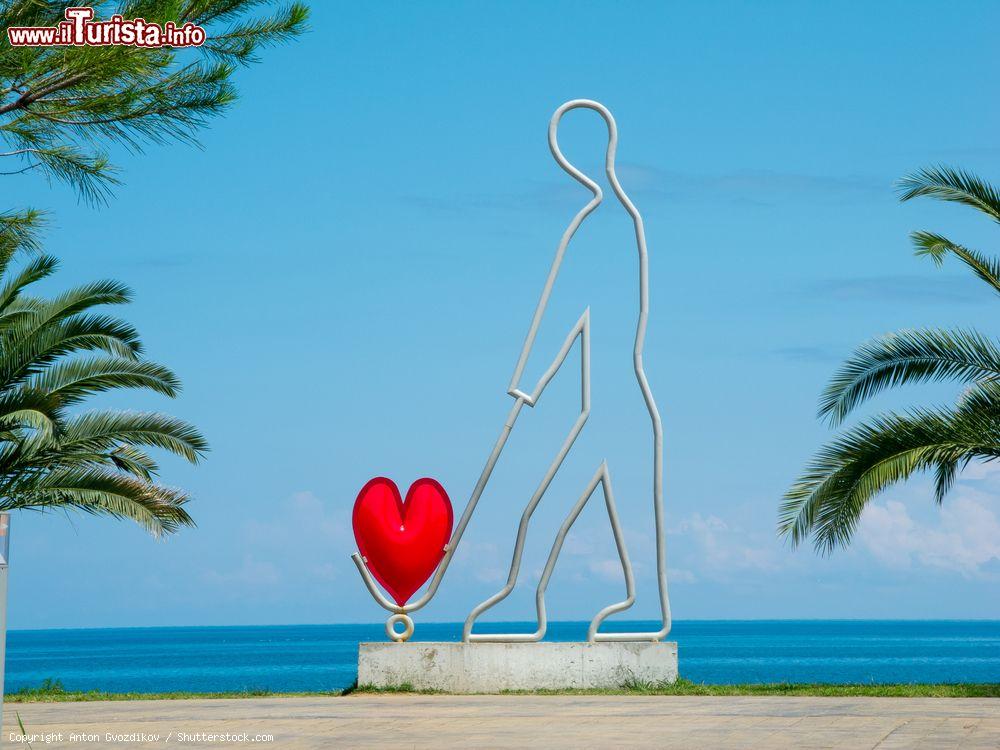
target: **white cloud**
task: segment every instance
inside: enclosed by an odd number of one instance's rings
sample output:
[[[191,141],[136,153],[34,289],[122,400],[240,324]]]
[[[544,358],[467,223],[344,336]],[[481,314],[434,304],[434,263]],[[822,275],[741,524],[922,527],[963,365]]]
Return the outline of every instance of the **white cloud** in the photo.
[[[684,584],[695,583],[697,579],[694,573],[689,570],[681,568],[668,568],[668,581],[671,583],[680,583]]]
[[[243,542],[252,547],[275,548],[286,548],[325,543],[332,549],[354,550],[353,536],[344,520],[345,516],[340,508],[328,510],[325,503],[312,492],[304,491],[295,493],[287,498],[266,516],[251,516],[240,526],[239,533]]]
[[[775,543],[769,539],[765,541],[757,534],[749,533],[738,527],[731,526],[723,519],[714,515],[703,516],[696,512],[686,518],[668,533],[681,538],[692,547],[684,562],[696,571],[705,573],[715,578],[724,577],[731,572],[751,570],[771,573],[779,568]]]
[[[582,556],[594,554],[597,547],[593,538],[593,532],[588,533],[585,531],[583,536],[577,531],[570,531],[565,538],[562,553],[567,555]]]
[[[462,571],[470,573],[473,580],[482,583],[498,583],[507,579],[509,567],[500,553],[496,543],[488,542],[482,542],[464,537],[456,552],[449,570],[461,574]]]
[[[987,506],[988,500],[977,501],[967,491],[960,496],[947,500],[934,523],[922,523],[911,517],[906,506],[901,502],[893,500],[869,506],[864,513],[858,532],[858,538],[878,561],[891,568],[906,569],[916,566],[956,571],[969,577],[981,574],[985,565],[1000,558],[1000,523],[995,512]]]
[[[1000,462],[994,461],[989,462],[973,462],[963,469],[960,475],[960,481],[972,481],[995,480],[1000,478]]]
[[[616,584],[624,584],[624,574],[611,529],[605,516],[596,526],[584,527],[576,527],[566,535],[557,566],[568,570],[574,582],[583,583],[590,579]],[[633,534],[625,530],[626,544],[635,578],[641,578],[644,568],[642,551],[637,549],[641,540],[635,539]]]
[[[233,569],[226,571],[207,570],[203,575],[203,579],[208,583],[225,587],[236,585],[252,588],[261,586],[272,587],[281,582],[281,575],[275,565],[271,562],[255,560],[248,554],[243,557],[242,564]]]
[[[329,562],[320,565],[314,566],[311,571],[314,577],[318,579],[330,581],[336,579],[338,576],[338,572],[336,567],[333,563]]]
[[[621,563],[618,557],[591,560],[586,566],[589,573],[600,580],[612,583],[624,583],[624,577]],[[693,583],[697,580],[693,572],[687,569],[669,567],[668,572],[668,583]]]
[[[740,573],[755,577],[799,564],[781,557],[780,545],[771,531],[753,532],[734,525],[717,515],[694,513],[687,516],[667,532],[670,537],[668,557],[672,564],[668,569],[668,581],[672,583],[691,584],[701,580],[728,581]],[[575,528],[567,537],[562,553],[571,569],[574,581],[583,582],[589,579],[618,584],[624,580],[621,565],[617,556],[613,538],[606,526]],[[636,580],[639,584],[654,577],[656,553],[655,535],[648,530],[625,529],[626,543]]]
[[[305,583],[323,585],[338,577],[336,564],[344,560],[354,549],[353,537],[342,517],[342,508],[330,507],[312,492],[298,492],[278,504],[266,518],[257,516],[247,519],[238,529],[241,547],[247,551],[240,562],[233,561],[232,566],[202,571],[202,579],[208,583],[240,593],[250,589],[257,591]]]
[[[590,561],[587,566],[589,572],[601,580],[615,583],[624,581],[624,575],[621,562],[617,557],[594,560]]]

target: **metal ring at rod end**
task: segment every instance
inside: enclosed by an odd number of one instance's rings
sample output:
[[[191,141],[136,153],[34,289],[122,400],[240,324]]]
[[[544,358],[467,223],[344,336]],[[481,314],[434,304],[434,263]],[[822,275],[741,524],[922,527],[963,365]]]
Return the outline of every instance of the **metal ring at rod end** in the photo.
[[[388,637],[395,642],[405,642],[411,637],[414,631],[414,624],[412,619],[405,613],[397,613],[390,616],[387,620],[385,626]],[[395,628],[396,623],[402,623],[405,629],[399,633]]]

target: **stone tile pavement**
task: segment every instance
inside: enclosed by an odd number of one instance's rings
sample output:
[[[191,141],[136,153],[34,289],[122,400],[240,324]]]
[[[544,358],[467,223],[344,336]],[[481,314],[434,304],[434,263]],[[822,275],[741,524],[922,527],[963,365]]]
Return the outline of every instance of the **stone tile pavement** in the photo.
[[[3,709],[3,747],[25,747],[9,734],[19,732],[14,712],[19,713],[27,731],[37,735],[32,748],[109,748],[232,747],[253,744],[291,750],[322,748],[597,748],[755,748],[777,750],[784,748],[975,749],[1000,749],[1000,699],[623,696],[527,696],[353,695],[342,697],[267,698],[253,699],[8,704]]]

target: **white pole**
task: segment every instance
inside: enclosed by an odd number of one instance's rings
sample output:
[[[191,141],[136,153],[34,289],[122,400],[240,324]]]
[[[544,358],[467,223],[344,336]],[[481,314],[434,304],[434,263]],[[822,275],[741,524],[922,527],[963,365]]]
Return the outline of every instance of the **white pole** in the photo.
[[[2,717],[4,686],[6,627],[7,593],[10,528],[10,515],[6,513],[0,513],[0,732],[2,732]]]

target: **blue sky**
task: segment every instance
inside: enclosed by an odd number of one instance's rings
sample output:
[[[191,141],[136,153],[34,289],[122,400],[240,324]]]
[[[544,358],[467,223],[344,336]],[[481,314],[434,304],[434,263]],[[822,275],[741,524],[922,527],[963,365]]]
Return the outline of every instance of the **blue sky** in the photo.
[[[830,431],[814,418],[818,394],[839,361],[866,338],[905,326],[976,325],[989,333],[996,299],[952,263],[940,269],[911,255],[908,231],[929,228],[988,251],[996,248],[997,229],[968,210],[925,202],[898,204],[891,183],[909,171],[943,161],[1000,181],[997,99],[977,72],[994,69],[999,8],[993,3],[607,3],[504,3],[315,3],[312,33],[239,76],[244,99],[203,135],[204,151],[176,144],[118,156],[125,184],[106,208],[79,205],[69,189],[28,176],[8,179],[8,202],[52,211],[46,246],[64,260],[58,286],[109,275],[132,284],[138,296],[127,315],[141,328],[150,356],[173,366],[186,385],[179,401],[126,393],[101,404],[166,410],[199,423],[214,447],[202,467],[165,463],[165,481],[191,489],[198,527],[159,543],[127,524],[76,516],[21,514],[14,520],[9,619],[14,628],[183,624],[370,622],[384,619],[351,565],[350,511],[356,492],[371,475],[390,475],[404,488],[424,474],[441,480],[460,513],[508,409],[507,384],[559,236],[588,195],[553,164],[544,139],[549,115],[563,101],[580,96],[604,101],[618,118],[620,177],[647,220],[652,294],[645,367],[665,421],[668,551],[676,618],[1000,617],[1000,475],[975,467],[940,510],[920,479],[886,493],[869,512],[852,548],[827,559],[787,548],[774,534],[779,497]],[[585,225],[571,249],[526,376],[533,381],[586,303],[593,313],[594,412],[582,442],[542,503],[530,531],[521,588],[491,613],[497,620],[533,617],[533,590],[554,530],[601,458],[608,459],[640,589],[633,617],[655,616],[648,424],[630,368],[636,269],[628,217],[610,200]],[[459,619],[502,584],[520,511],[574,416],[575,377],[568,369],[519,424],[436,600],[415,618],[419,621]],[[586,619],[623,592],[603,508],[595,501],[578,520],[548,591],[550,619]],[[570,113],[560,134],[569,159],[599,175],[605,137],[596,115]],[[880,398],[873,408],[951,399],[956,390],[938,385]]]

